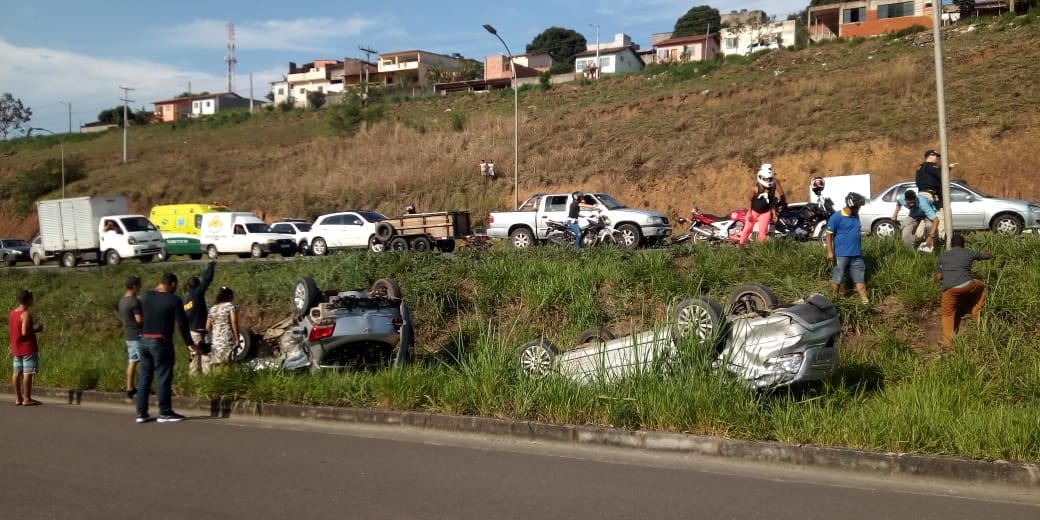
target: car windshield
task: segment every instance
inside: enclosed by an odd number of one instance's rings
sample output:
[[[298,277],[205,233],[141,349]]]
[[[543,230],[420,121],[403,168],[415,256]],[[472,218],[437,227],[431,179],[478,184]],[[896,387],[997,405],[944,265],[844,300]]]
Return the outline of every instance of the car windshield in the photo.
[[[126,230],[129,232],[156,231],[157,229],[155,225],[145,217],[142,217],[130,217],[122,218],[121,221]]]
[[[264,223],[246,223],[245,227],[248,233],[267,233],[271,232],[269,226]]]
[[[625,208],[625,206],[608,195],[601,193],[592,194],[608,210],[612,210]]]
[[[387,217],[379,213],[370,211],[360,211],[357,213],[366,220],[370,222],[375,222],[388,219]]]
[[[4,240],[3,242],[4,246],[9,247],[28,247],[29,245],[27,242],[21,239],[12,239],[10,240]]]

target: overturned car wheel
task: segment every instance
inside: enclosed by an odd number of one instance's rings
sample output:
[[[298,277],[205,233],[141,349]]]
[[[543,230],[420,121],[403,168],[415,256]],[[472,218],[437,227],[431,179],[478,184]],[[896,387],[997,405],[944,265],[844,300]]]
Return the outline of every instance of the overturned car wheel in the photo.
[[[688,338],[692,338],[699,344],[715,349],[719,347],[722,330],[725,324],[722,309],[716,301],[710,299],[697,297],[681,300],[673,310],[673,328],[672,333],[675,341],[682,341]]]
[[[320,296],[320,292],[312,277],[303,276],[298,279],[294,289],[293,298],[293,309],[294,315],[297,320],[306,316],[310,309],[318,303]]]
[[[400,299],[402,292],[400,287],[396,280],[391,278],[383,278],[381,279],[375,280],[369,294],[383,296],[392,299]]]
[[[239,332],[239,341],[238,346],[231,351],[229,355],[229,362],[236,363],[248,360],[253,355],[255,338],[253,331],[249,328],[241,328]]]
[[[545,338],[529,342],[521,346],[518,350],[518,355],[519,367],[522,373],[531,377],[538,378],[544,377],[550,373],[552,369],[553,361],[558,352],[558,348]]]
[[[774,293],[766,286],[762,284],[753,282],[738,286],[730,294],[726,303],[725,308],[730,315],[734,315],[757,314],[767,312],[773,309],[778,305],[778,301]]]
[[[600,344],[615,339],[615,335],[607,327],[599,326],[597,327],[593,327],[582,332],[579,336],[577,342],[578,345],[582,345],[588,343],[593,343]]]

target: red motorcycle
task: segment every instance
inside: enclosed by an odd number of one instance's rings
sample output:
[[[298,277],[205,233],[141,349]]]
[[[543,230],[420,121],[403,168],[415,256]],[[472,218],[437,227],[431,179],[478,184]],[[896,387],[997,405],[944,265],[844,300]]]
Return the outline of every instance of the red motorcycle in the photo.
[[[734,242],[739,241],[740,232],[743,228],[747,214],[747,209],[732,210],[726,217],[699,212],[696,207],[691,210],[691,216],[689,220],[680,217],[677,221],[684,224],[690,222],[690,227],[687,233],[672,238],[672,243],[680,243],[690,239],[717,242],[727,241]]]

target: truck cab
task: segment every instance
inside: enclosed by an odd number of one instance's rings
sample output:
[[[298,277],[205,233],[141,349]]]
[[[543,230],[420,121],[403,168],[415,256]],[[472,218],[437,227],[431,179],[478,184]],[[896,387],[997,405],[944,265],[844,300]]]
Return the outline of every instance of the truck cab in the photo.
[[[290,235],[272,233],[268,224],[251,212],[214,212],[202,214],[199,239],[201,247],[211,259],[216,259],[221,254],[236,254],[242,257],[263,257],[269,254],[280,254],[286,258],[296,253],[296,240]]]
[[[156,226],[143,215],[110,215],[102,218],[98,223],[98,233],[102,258],[107,265],[116,265],[124,258],[140,258],[142,262],[149,262],[157,255],[161,255],[163,251],[162,235]]]

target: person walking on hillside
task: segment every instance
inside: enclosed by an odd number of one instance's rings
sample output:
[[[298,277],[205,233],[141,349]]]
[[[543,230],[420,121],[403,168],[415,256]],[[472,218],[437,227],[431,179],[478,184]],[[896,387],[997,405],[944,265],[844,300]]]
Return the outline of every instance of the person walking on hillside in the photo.
[[[206,329],[207,305],[205,299],[205,294],[214,279],[216,261],[210,261],[203,274],[201,280],[194,276],[188,279],[186,283],[188,291],[183,301],[183,306],[188,318],[192,340],[196,344],[202,344],[205,340]],[[209,356],[199,351],[192,354],[189,365],[189,375],[195,375],[209,372]]]
[[[955,233],[951,238],[951,248],[938,257],[935,279],[942,282],[941,311],[941,319],[943,340],[942,345],[945,350],[952,349],[952,340],[954,332],[959,329],[960,307],[970,305],[972,318],[978,321],[985,299],[987,290],[985,284],[972,276],[971,269],[974,261],[991,259],[992,255],[986,251],[978,252],[964,248],[964,236]]]
[[[140,302],[137,296],[141,288],[141,281],[139,277],[131,276],[126,281],[124,294],[117,304],[117,312],[124,328],[124,338],[127,354],[126,382],[125,389],[128,398],[133,399],[137,391],[135,380],[136,369],[140,358],[140,336],[142,328],[143,319]]]
[[[232,359],[232,353],[239,345],[240,332],[238,318],[240,309],[233,303],[234,295],[232,290],[226,286],[220,288],[217,293],[215,305],[210,308],[205,327],[210,336],[212,344],[210,356],[211,362],[211,369],[218,369],[227,365]]]
[[[173,337],[175,326],[179,328],[183,340],[195,356],[199,355],[197,343],[193,340],[183,302],[176,295],[179,277],[169,272],[161,277],[158,287],[144,294],[141,304],[143,319],[140,343],[140,355],[138,385],[136,398],[137,422],[142,423],[149,421],[149,390],[154,378],[156,382],[156,391],[159,409],[158,422],[176,422],[186,418],[172,410],[172,387],[175,356]]]
[[[496,175],[496,173],[494,167],[494,162],[493,160],[489,160],[487,164],[488,170],[488,174],[489,180],[493,181]]]
[[[29,289],[20,289],[17,295],[18,306],[10,312],[9,319],[11,352],[13,360],[13,371],[11,379],[11,383],[16,405],[25,406],[41,405],[41,403],[32,397],[32,388],[34,375],[38,370],[39,359],[37,334],[43,331],[43,325],[35,323],[30,311],[34,301],[34,294]]]
[[[740,247],[744,246],[753,229],[757,229],[759,242],[766,240],[768,234],[769,226],[775,219],[778,208],[785,197],[782,188],[776,179],[771,164],[763,164],[756,175],[756,183],[750,193],[750,208],[745,219],[738,243]]]
[[[942,155],[930,148],[924,152],[924,160],[919,166],[915,174],[915,182],[919,196],[926,198],[934,207],[936,214],[935,230],[937,235],[945,235],[945,224],[942,210],[944,206],[942,197],[941,170],[939,164]],[[952,170],[958,163],[951,163],[948,167]]]
[[[845,207],[831,216],[828,222],[825,238],[828,260],[835,263],[832,273],[831,285],[833,291],[836,295],[840,294],[840,286],[848,270],[862,303],[869,304],[869,298],[865,278],[866,266],[862,256],[861,225],[858,214],[859,210],[867,201],[860,193],[850,192],[845,199]]]
[[[928,252],[932,252],[937,232],[936,226],[937,216],[936,211],[929,200],[912,190],[907,190],[902,198],[897,198],[896,206],[893,213],[892,220],[899,223],[898,216],[901,207],[906,207],[909,212],[908,217],[901,222],[903,242],[908,249],[914,250],[916,240],[925,235],[927,236],[921,250]],[[927,222],[927,231],[924,229]]]
[[[485,159],[481,159],[480,164],[480,172],[483,180],[484,179],[488,179],[488,164],[486,160]]]

